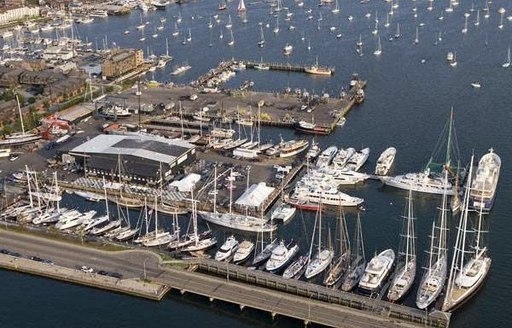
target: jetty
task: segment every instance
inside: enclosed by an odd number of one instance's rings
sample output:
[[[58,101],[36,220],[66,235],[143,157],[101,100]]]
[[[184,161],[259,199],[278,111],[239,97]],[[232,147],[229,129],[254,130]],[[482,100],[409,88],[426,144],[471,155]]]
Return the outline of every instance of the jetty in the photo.
[[[305,65],[286,63],[264,62],[248,61],[244,61],[246,68],[253,69],[260,69],[260,67],[268,67],[269,70],[282,71],[288,72],[307,73],[307,69],[312,67],[310,65]],[[330,70],[334,73],[334,68],[318,66],[319,69]]]
[[[305,325],[314,323],[334,327],[426,327],[447,328],[450,322],[450,314],[438,311],[427,312],[338,290],[293,279],[288,280],[277,275],[224,262],[219,262],[205,258],[195,258],[164,261],[157,252],[141,250],[115,251],[104,251],[85,246],[1,229],[0,235],[6,248],[0,256],[0,267],[6,269],[38,275],[50,278],[128,294],[160,301],[170,289],[178,290],[181,294],[190,293],[208,298],[211,302],[220,301],[238,305],[241,311],[248,307],[266,312],[274,319],[279,316],[289,317],[302,321]],[[80,271],[73,266],[84,265],[95,269],[115,270],[121,278],[106,277],[97,273]],[[32,253],[51,262],[49,263],[29,258]]]

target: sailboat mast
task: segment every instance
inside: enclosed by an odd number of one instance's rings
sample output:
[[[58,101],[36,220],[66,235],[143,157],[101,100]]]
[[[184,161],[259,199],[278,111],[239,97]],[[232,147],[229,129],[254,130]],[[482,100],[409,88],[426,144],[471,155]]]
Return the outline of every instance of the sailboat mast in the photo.
[[[20,105],[19,98],[17,94],[15,95],[16,99],[18,108],[20,119],[20,120],[22,131],[23,136],[25,133],[23,118]]]
[[[109,216],[109,212],[108,201],[106,189],[106,184],[104,176],[103,178],[103,184],[104,192],[105,202],[106,214],[108,218]]]
[[[319,221],[318,234],[319,238],[318,245],[318,252],[320,255],[321,249],[321,234],[322,216],[322,200],[320,200],[319,209]]]
[[[454,116],[453,107],[451,108],[449,124],[448,136],[446,152],[446,160],[445,164],[447,164],[449,169],[451,158],[450,159],[451,153],[451,139],[453,123]]]
[[[232,206],[233,188],[233,170],[231,167],[230,171],[229,182],[230,180],[229,187],[230,185],[229,200],[229,213],[232,214]]]
[[[317,227],[317,223],[319,215],[319,212],[317,212],[315,216],[315,221],[312,235],[311,240],[308,256],[308,258],[311,258],[313,247],[314,240],[315,234]]]
[[[214,166],[214,191],[213,189],[214,194],[213,209],[213,213],[216,213],[216,205],[217,187],[217,168],[218,167]]]

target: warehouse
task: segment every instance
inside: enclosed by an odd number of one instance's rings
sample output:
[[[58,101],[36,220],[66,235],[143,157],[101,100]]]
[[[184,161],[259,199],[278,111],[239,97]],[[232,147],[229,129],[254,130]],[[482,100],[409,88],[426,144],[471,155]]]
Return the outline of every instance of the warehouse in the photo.
[[[83,167],[87,175],[104,177],[110,180],[147,184],[156,184],[165,183],[170,180],[175,173],[182,172],[185,166],[195,161],[196,155],[194,146],[186,141],[147,135],[100,135],[68,151],[68,155],[74,158],[74,161]]]

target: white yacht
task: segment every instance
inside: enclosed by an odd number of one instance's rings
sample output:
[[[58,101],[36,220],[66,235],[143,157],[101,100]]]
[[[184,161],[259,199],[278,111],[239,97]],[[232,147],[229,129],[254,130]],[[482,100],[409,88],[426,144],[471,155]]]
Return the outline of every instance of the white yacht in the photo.
[[[351,156],[346,165],[345,168],[352,171],[357,171],[364,165],[368,158],[369,156],[370,150],[368,147],[356,152]]]
[[[311,160],[317,158],[319,155],[321,150],[317,142],[313,139],[313,140],[311,143],[311,145],[306,155],[306,158]]]
[[[333,166],[336,168],[344,168],[349,160],[352,156],[356,152],[354,148],[350,147],[345,149],[340,149],[334,158],[332,162]]]
[[[396,148],[392,147],[389,147],[380,155],[377,161],[375,172],[376,175],[387,175],[390,169],[393,164],[396,154]]]
[[[289,157],[294,156],[306,150],[309,145],[309,141],[302,139],[298,140],[292,140],[283,142],[283,140],[279,145],[279,156],[282,157]]]
[[[332,186],[327,186],[314,185],[308,186],[296,187],[291,197],[292,202],[293,204],[293,200],[304,202],[308,202],[318,204],[321,202],[326,205],[340,206],[357,206],[363,203],[364,199],[356,197],[351,196],[342,192],[338,191],[336,187]]]
[[[254,243],[248,240],[243,240],[240,244],[233,257],[233,262],[236,264],[242,263],[244,262],[250,257],[254,250]]]
[[[289,220],[295,215],[296,209],[295,207],[291,206],[287,203],[285,202],[281,202],[278,207],[277,207],[272,211],[271,216],[271,220],[279,220],[285,223]]]
[[[216,253],[215,256],[215,260],[220,261],[226,261],[235,254],[239,247],[239,243],[233,235],[230,235],[225,242]]]
[[[334,157],[338,151],[338,148],[335,146],[331,146],[321,152],[318,158],[316,163],[316,167],[320,168],[329,166]]]
[[[374,292],[378,292],[384,282],[390,273],[394,263],[395,259],[395,254],[392,249],[388,249],[383,251],[379,254],[371,259],[371,260],[367,265],[364,272],[363,276],[359,282],[359,287],[372,293]]]
[[[299,250],[299,246],[296,244],[290,245],[292,244],[286,245],[284,241],[281,241],[279,245],[273,250],[269,260],[266,262],[265,267],[266,270],[272,272],[277,272],[286,267],[287,264],[295,257]]]
[[[479,162],[475,177],[472,181],[470,196],[469,207],[475,209],[481,209],[486,212],[491,210],[494,202],[501,165],[501,158],[496,154],[491,147],[488,154],[483,155]]]

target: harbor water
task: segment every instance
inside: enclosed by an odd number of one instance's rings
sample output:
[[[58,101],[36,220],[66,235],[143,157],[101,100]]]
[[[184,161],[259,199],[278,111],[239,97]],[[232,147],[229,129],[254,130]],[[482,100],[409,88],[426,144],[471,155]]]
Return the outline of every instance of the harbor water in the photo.
[[[492,264],[487,282],[474,297],[452,316],[451,327],[506,327],[512,319],[509,309],[512,285],[505,283],[511,269],[509,236],[512,232],[508,219],[512,208],[512,174],[507,171],[512,163],[509,139],[512,121],[511,102],[512,69],[501,68],[507,57],[507,48],[512,42],[512,22],[506,18],[512,11],[509,1],[495,0],[489,6],[489,18],[484,18],[484,11],[480,11],[480,24],[475,27],[476,11],[485,8],[484,0],[462,2],[450,13],[445,11],[449,1],[432,2],[433,10],[426,10],[431,3],[423,0],[401,2],[389,18],[389,27],[384,26],[391,2],[339,2],[341,13],[333,14],[334,3],[320,7],[313,3],[306,3],[301,7],[291,0],[285,0],[278,18],[269,14],[270,2],[247,2],[246,22],[236,12],[236,3],[229,3],[228,11],[218,11],[216,1],[193,2],[182,5],[169,5],[165,11],[154,11],[143,14],[137,9],[129,15],[95,19],[94,23],[76,26],[78,37],[93,42],[93,47],[103,48],[104,44],[143,49],[146,56],[165,54],[167,37],[170,53],[174,58],[165,69],[149,73],[145,78],[164,82],[187,83],[216,66],[220,61],[232,58],[258,61],[305,64],[313,64],[318,56],[319,65],[336,67],[335,76],[319,77],[298,73],[247,70],[240,73],[225,86],[236,87],[246,80],[255,81],[255,90],[279,92],[288,87],[335,95],[347,86],[353,72],[368,81],[365,102],[348,113],[347,123],[332,134],[317,139],[323,148],[331,145],[372,149],[364,171],[372,174],[379,154],[390,145],[398,150],[392,174],[422,171],[454,107],[456,134],[462,161],[466,165],[473,152],[478,159],[492,147],[503,161],[494,209],[486,218],[489,224],[488,246]],[[53,327],[60,324],[71,327],[109,326],[122,327],[159,327],[163,324],[183,327],[204,326],[214,323],[216,327],[297,326],[298,322],[282,318],[270,319],[270,315],[247,309],[241,312],[236,306],[214,303],[202,298],[174,293],[159,303],[0,270],[0,291],[0,327]],[[398,249],[401,219],[406,203],[406,191],[382,186],[379,182],[369,181],[352,187],[342,188],[345,193],[365,199],[362,221],[367,259],[387,248]],[[413,194],[416,219],[418,268],[425,264],[431,224],[437,216],[441,198],[433,195]],[[278,230],[277,237],[298,240],[303,254],[308,251],[315,214],[298,212],[294,220]],[[324,239],[329,228],[334,239],[336,233],[336,211],[328,211],[324,216]],[[285,139],[300,137],[290,130],[266,128],[264,135],[278,141],[280,133]],[[174,66],[185,62],[193,68],[179,77],[169,75]],[[418,282],[422,272],[418,269],[415,287],[403,302],[413,307]],[[450,253],[455,236],[457,216],[450,221]],[[458,64],[455,68],[447,64],[446,55],[455,51]],[[355,212],[347,211],[348,230],[353,234]],[[65,201],[84,208],[89,205],[67,194]],[[226,27],[229,13],[233,22],[233,46],[228,45],[232,35]],[[179,36],[172,36],[177,16],[182,16]],[[291,56],[284,56],[282,51],[287,42],[294,47]],[[362,57],[355,49],[360,34],[364,44]],[[265,47],[259,48],[260,22],[265,36]],[[223,241],[232,232],[218,228],[218,237]],[[499,30],[501,6],[506,9],[503,28]],[[373,55],[380,35],[382,55]],[[469,13],[468,31],[463,33],[465,13]],[[142,33],[134,27],[142,22],[149,22]],[[162,17],[166,18],[163,30],[156,30]],[[183,46],[190,29],[192,40]],[[378,18],[378,33],[374,34],[376,14]],[[395,38],[397,22],[402,36]],[[473,82],[480,82],[481,88],[471,87]],[[216,23],[213,15],[218,15],[222,22]],[[419,43],[414,43],[418,26]],[[279,33],[273,32],[278,23]]]

